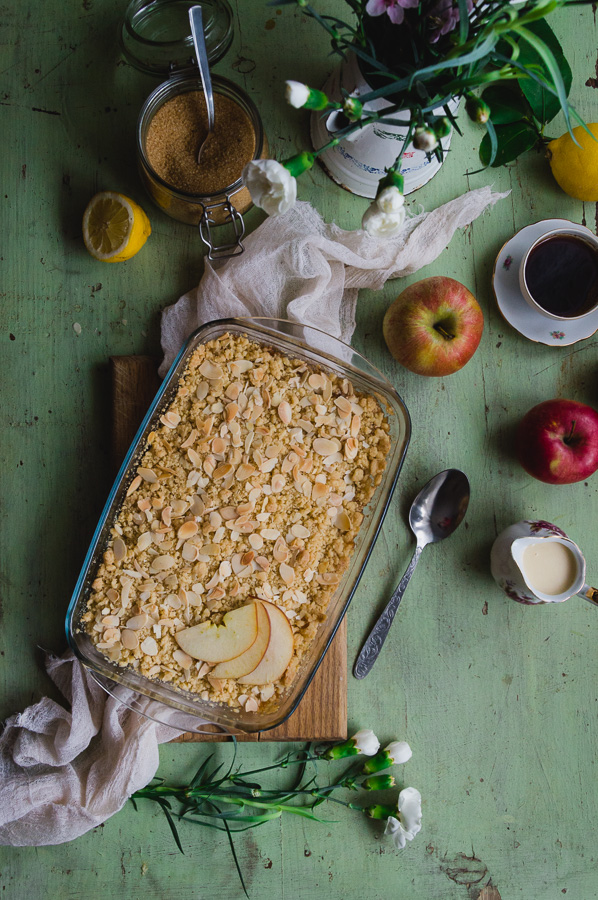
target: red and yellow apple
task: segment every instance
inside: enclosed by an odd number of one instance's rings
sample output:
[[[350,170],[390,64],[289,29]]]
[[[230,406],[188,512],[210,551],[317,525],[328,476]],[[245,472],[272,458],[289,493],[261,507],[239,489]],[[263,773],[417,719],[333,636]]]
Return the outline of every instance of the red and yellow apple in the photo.
[[[451,374],[462,368],[474,354],[480,342],[484,323],[482,310],[474,297],[466,287],[454,279],[444,276],[433,276],[419,281],[406,288],[387,309],[383,324],[383,334],[389,349],[394,358],[408,369],[418,374],[437,377]]]
[[[554,399],[540,403],[527,412],[519,424],[516,437],[516,452],[521,465],[531,475],[541,481],[551,484],[567,484],[582,481],[598,470],[598,412],[591,407],[576,401],[561,399]]]

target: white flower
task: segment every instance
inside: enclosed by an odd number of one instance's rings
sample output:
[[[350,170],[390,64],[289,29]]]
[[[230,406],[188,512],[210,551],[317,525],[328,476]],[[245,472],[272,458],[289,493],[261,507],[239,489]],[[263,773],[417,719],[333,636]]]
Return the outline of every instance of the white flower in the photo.
[[[362,219],[362,227],[371,237],[388,238],[396,236],[402,229],[406,216],[404,206],[393,212],[384,212],[378,205],[377,201],[374,201],[366,211]]]
[[[355,734],[352,738],[355,748],[361,753],[367,756],[372,756],[376,754],[380,747],[380,743],[375,734],[369,729],[362,729]]]
[[[416,788],[409,787],[400,792],[398,802],[398,819],[392,816],[388,818],[385,830],[385,835],[391,835],[396,848],[403,849],[408,841],[412,841],[421,829],[421,821],[422,817],[420,792]]]
[[[296,108],[302,108],[308,101],[310,90],[308,86],[299,82],[291,80],[285,81],[286,87],[286,99],[289,104]]]
[[[246,165],[242,176],[245,184],[249,191],[254,204],[262,209],[269,215],[277,215],[287,212],[294,204],[296,200],[297,190],[296,180],[283,165],[274,160],[265,159],[263,160],[253,160]]]
[[[392,741],[385,749],[388,753],[393,764],[405,764],[412,756],[412,751],[408,743],[404,741]]]
[[[379,193],[376,198],[376,202],[380,210],[386,213],[397,213],[402,210],[405,201],[403,195],[396,186],[392,185],[384,188]]]

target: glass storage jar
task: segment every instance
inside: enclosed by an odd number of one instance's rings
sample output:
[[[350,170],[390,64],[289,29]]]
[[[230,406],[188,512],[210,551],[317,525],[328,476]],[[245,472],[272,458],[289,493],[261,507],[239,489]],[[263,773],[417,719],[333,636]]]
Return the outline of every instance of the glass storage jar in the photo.
[[[147,99],[140,113],[137,132],[137,155],[142,182],[153,201],[168,215],[184,223],[198,226],[201,238],[208,247],[210,259],[240,252],[244,228],[242,215],[252,204],[251,198],[239,175],[229,183],[211,193],[194,193],[173,185],[158,174],[150,161],[147,145],[148,134],[152,120],[160,108],[168,101],[190,92],[202,92],[201,79],[198,74],[185,73],[173,76],[154,90]],[[266,142],[260,116],[255,105],[246,93],[234,83],[222,77],[214,76],[212,80],[216,101],[219,95],[232,101],[239,107],[247,117],[255,136],[253,158],[258,159],[267,155]],[[216,246],[213,239],[212,226],[231,223],[234,230],[234,237],[229,243]]]

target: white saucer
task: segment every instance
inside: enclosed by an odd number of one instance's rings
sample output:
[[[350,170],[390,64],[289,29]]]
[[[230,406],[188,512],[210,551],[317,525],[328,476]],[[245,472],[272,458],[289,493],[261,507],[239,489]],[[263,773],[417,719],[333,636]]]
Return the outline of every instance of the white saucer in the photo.
[[[519,284],[519,269],[522,258],[533,242],[543,234],[555,229],[565,227],[581,234],[593,234],[585,227],[565,219],[546,219],[522,228],[501,248],[496,260],[493,275],[493,287],[499,309],[504,318],[521,334],[530,340],[552,346],[560,346],[569,345],[589,337],[598,330],[598,310],[588,314],[582,318],[563,321],[553,319],[531,308],[522,295]]]

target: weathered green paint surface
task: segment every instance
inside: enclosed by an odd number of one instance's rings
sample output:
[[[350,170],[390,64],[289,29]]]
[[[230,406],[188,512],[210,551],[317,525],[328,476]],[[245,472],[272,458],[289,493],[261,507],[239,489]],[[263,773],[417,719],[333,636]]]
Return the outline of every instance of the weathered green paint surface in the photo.
[[[466,369],[442,381],[411,376],[391,360],[380,336],[383,312],[404,283],[360,295],[355,345],[391,377],[412,412],[413,438],[394,505],[349,615],[349,661],[409,560],[413,545],[406,526],[406,509],[420,485],[439,469],[458,465],[470,475],[473,496],[466,524],[448,543],[426,550],[378,665],[363,683],[349,679],[350,726],[371,726],[384,740],[396,737],[410,741],[415,755],[398,777],[420,789],[424,798],[424,831],[403,853],[396,853],[376,825],[335,810],[336,825],[280,821],[238,837],[237,846],[252,898],[308,897],[435,900],[476,898],[490,880],[504,900],[590,900],[598,896],[595,854],[597,713],[598,709],[597,610],[577,598],[557,608],[528,609],[514,604],[496,589],[489,574],[489,549],[498,530],[522,517],[537,516],[556,522],[584,546],[590,571],[598,579],[597,480],[561,488],[542,485],[525,475],[511,457],[512,429],[524,411],[541,400],[564,395],[598,406],[596,339],[558,350],[526,342],[500,318],[489,283],[495,254],[514,230],[543,217],[562,216],[596,227],[596,208],[566,198],[551,179],[545,160],[533,153],[506,169],[465,177],[477,167],[474,127],[466,124],[441,173],[410,201],[430,209],[467,189],[489,183],[513,193],[453,241],[437,262],[416,276],[444,273],[472,287],[487,314],[482,346]],[[138,108],[155,83],[119,61],[115,34],[125,0],[82,0],[73,3],[24,1],[2,5],[2,244],[0,271],[2,298],[2,472],[0,716],[20,710],[51,688],[40,667],[38,646],[61,650],[63,613],[108,487],[109,354],[156,353],[160,310],[199,280],[203,254],[195,231],[163,216],[144,198],[135,170],[134,133]],[[0,850],[0,885],[6,898],[203,898],[240,896],[225,837],[216,832],[183,829],[184,857],[176,851],[161,814],[146,804],[136,814],[130,805],[100,828],[68,846]],[[287,108],[281,96],[285,77],[320,84],[331,65],[321,31],[288,9],[281,15],[258,0],[235,0],[235,45],[217,70],[240,82],[258,102],[274,152],[286,156],[306,140],[308,118]],[[80,218],[87,200],[98,189],[120,189],[146,205],[154,231],[144,250],[129,263],[109,266],[92,261],[80,239]],[[588,122],[598,119],[595,92],[584,83],[596,73],[596,25],[591,8],[574,7],[551,17],[576,73],[571,98]],[[326,219],[356,227],[365,204],[335,187],[318,169],[300,179],[300,198],[313,201]],[[161,774],[182,780],[191,773],[204,748],[175,744],[161,748]],[[241,759],[251,768],[275,760],[282,747],[243,745]],[[253,228],[261,219],[255,210],[248,218]]]

